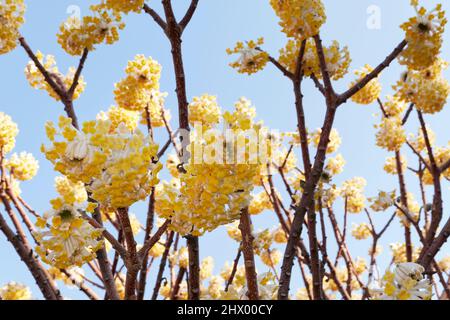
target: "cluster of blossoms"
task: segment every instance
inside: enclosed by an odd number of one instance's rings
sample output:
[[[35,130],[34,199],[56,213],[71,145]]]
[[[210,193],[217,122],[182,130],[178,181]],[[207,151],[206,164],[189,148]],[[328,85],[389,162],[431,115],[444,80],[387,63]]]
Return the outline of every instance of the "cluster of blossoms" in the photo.
[[[147,58],[143,55],[136,55],[134,60],[129,61],[125,70],[126,77],[117,83],[116,82],[114,92],[117,105],[121,108],[131,111],[139,112],[142,116],[142,123],[147,125],[150,123],[154,127],[161,127],[165,125],[165,121],[170,121],[170,112],[164,109],[164,100],[168,93],[159,92],[159,82],[161,75],[161,65],[151,57]]]
[[[55,185],[60,197],[51,200],[52,208],[37,219],[36,225],[40,230],[33,233],[38,244],[36,251],[44,262],[54,267],[62,269],[77,266],[79,267],[95,258],[95,252],[99,250],[103,245],[102,241],[98,240],[104,229],[93,228],[82,216],[82,212],[88,211],[91,212],[97,207],[94,204],[86,202],[87,196],[86,191],[81,187],[79,183],[73,183],[65,177],[60,177],[55,180]]]
[[[197,123],[201,124],[204,129],[206,129],[219,123],[221,115],[220,112],[220,108],[217,102],[217,97],[211,95],[205,94],[199,97],[194,97],[189,105],[189,124],[194,125]]]
[[[215,128],[219,111],[214,99],[196,99],[189,107],[196,120],[202,121],[202,128],[207,127],[209,131],[196,130],[191,133],[189,151],[191,155],[189,162],[179,168],[183,172],[171,181],[158,185],[156,191],[156,211],[162,218],[171,219],[171,228],[183,235],[191,233],[195,235],[200,235],[207,231],[211,231],[221,225],[229,223],[239,218],[241,210],[249,206],[251,199],[251,193],[254,187],[253,181],[260,175],[262,166],[266,164],[264,159],[260,159],[253,151],[258,144],[250,137],[244,136],[240,137],[239,133],[249,129],[264,133],[263,129],[260,124],[254,123],[255,110],[251,105],[250,101],[243,99],[237,102],[233,113],[227,112],[222,117],[223,121],[227,128],[234,130],[237,134],[230,140],[225,133]]]
[[[379,81],[378,76],[369,82],[365,87],[360,90],[354,95],[352,96],[352,100],[356,103],[366,105],[370,104],[376,100],[380,96],[382,88],[381,84]],[[354,72],[358,79],[350,84],[349,87],[352,87],[369,74],[374,70],[370,65],[366,65],[362,68]]]
[[[355,178],[348,180],[344,182],[339,190],[341,195],[346,201],[346,206],[349,213],[357,213],[361,212],[364,208],[366,199],[364,195],[364,188],[367,183],[365,179],[360,177],[355,177]]]
[[[342,48],[337,41],[333,41],[329,47],[324,46],[323,49],[328,72],[332,80],[339,80],[347,73],[351,60],[349,51],[346,46]],[[314,40],[309,38],[306,42],[305,51],[302,64],[302,69],[304,76],[308,77],[315,75],[318,79],[322,79],[322,73],[320,69],[320,64]],[[293,74],[296,70],[299,53],[302,41],[289,39],[285,47],[280,50],[279,62]]]
[[[371,293],[375,300],[431,300],[432,294],[432,286],[429,280],[424,278],[423,274],[425,270],[423,267],[415,263],[408,262],[410,263],[402,263],[398,264],[393,272],[388,270],[383,277],[381,281],[381,289],[372,289]]]
[[[450,147],[436,147],[434,150],[434,159],[437,165],[437,166],[441,166],[445,164],[446,162],[450,160]],[[432,185],[434,180],[433,181],[433,176],[429,170],[428,168],[425,168],[422,178],[423,183],[427,185]],[[450,179],[450,168],[442,172],[442,177],[447,178],[445,179]],[[426,160],[429,165],[431,162],[429,158],[429,156]]]
[[[352,235],[355,239],[360,240],[364,240],[372,236],[372,230],[370,226],[366,223],[362,223],[360,224],[353,224],[352,233]]]
[[[144,5],[144,0],[103,0],[102,2],[108,9],[112,9],[112,10],[125,13],[134,12],[140,12],[142,9]]]
[[[326,153],[329,154],[336,152],[340,146],[342,141],[340,136],[338,132],[334,127],[331,131],[327,148]],[[317,148],[319,144],[321,135],[322,134],[322,130],[323,129],[319,128],[312,133],[311,133],[309,138],[313,145]]]
[[[251,40],[245,43],[239,41],[233,49],[229,48],[227,50],[228,55],[236,54],[240,55],[238,60],[230,64],[230,66],[236,69],[240,73],[246,73],[250,75],[259,71],[263,69],[266,65],[268,61],[269,57],[267,53],[258,48],[264,43],[264,38],[260,38],[256,41]]]
[[[393,175],[397,175],[398,174],[397,169],[396,157],[394,156],[387,158],[383,167],[384,171],[389,174]],[[402,155],[401,154],[400,159],[401,167],[404,173],[407,168],[407,162],[406,158]]]
[[[410,225],[410,218],[414,220],[414,221],[418,221],[421,209],[421,207],[417,201],[415,199],[413,194],[409,192],[406,195],[407,203],[407,207],[400,203],[400,199],[396,199],[397,203],[397,204],[401,209],[397,210],[396,213],[399,218],[401,223],[406,226]],[[405,212],[407,212],[409,216],[409,219],[405,214]]]
[[[0,157],[7,153],[11,151],[15,146],[16,137],[19,131],[16,123],[14,123],[10,116],[0,111]]]
[[[67,90],[71,87],[76,71],[74,67],[70,67],[66,75],[63,75],[57,68],[55,57],[51,55],[44,56],[39,50],[35,55],[39,61],[53,78],[58,86]],[[25,75],[30,85],[35,89],[44,90],[53,98],[58,101],[62,98],[58,95],[54,90],[46,81],[34,62],[30,60],[25,69]],[[78,84],[74,92],[73,97],[74,100],[78,98],[84,90],[86,85],[83,76],[79,76]]]
[[[72,16],[60,26],[60,31],[57,35],[58,42],[61,46],[68,54],[76,56],[81,54],[86,49],[90,51],[94,50],[96,45],[103,43],[112,44],[119,39],[118,31],[125,27],[120,14],[118,11],[111,11],[103,5],[99,5],[95,6],[91,6],[92,15],[86,16],[81,19],[76,16]]]
[[[396,198],[396,194],[395,190],[391,192],[381,191],[378,193],[377,197],[368,199],[371,203],[370,207],[373,211],[377,212],[386,211],[386,210],[394,205]]]
[[[0,55],[5,54],[13,50],[17,45],[17,40],[20,36],[19,29],[24,22],[25,5],[23,0],[5,0],[0,2]]]
[[[415,8],[417,15],[400,26],[405,32],[405,39],[408,43],[407,47],[402,53],[399,60],[401,64],[407,65],[408,69],[419,70],[426,68],[433,64],[440,52],[442,46],[444,29],[447,22],[444,11],[441,4],[438,4],[434,10],[428,11],[423,7],[419,7],[418,0],[411,0],[411,3]]]
[[[401,146],[406,142],[406,134],[403,126],[401,117],[383,117],[382,122],[374,127],[379,129],[376,135],[376,145],[389,151],[396,151],[400,150]]]
[[[404,243],[391,243],[390,246],[392,257],[393,262],[398,264],[399,263],[404,263],[408,261],[406,253],[406,244]],[[421,248],[420,247],[414,248],[413,246],[413,251],[412,260],[415,261],[418,259],[420,252]]]
[[[402,100],[406,102],[413,103],[417,109],[425,113],[433,114],[441,111],[445,105],[450,92],[450,85],[443,75],[443,71],[448,67],[448,63],[441,59],[437,59],[434,64],[427,68],[419,71],[411,70],[405,73],[393,88],[397,90],[396,95]]]
[[[282,28],[282,31],[289,37],[294,37],[300,39],[306,39],[318,34],[322,25],[325,23],[326,19],[325,9],[321,0],[270,0],[270,3],[276,14],[280,19],[279,23]]]
[[[7,284],[0,288],[0,300],[31,300],[31,292],[29,288],[22,284],[20,284],[15,282],[11,282]]]
[[[11,157],[5,161],[5,166],[9,171],[15,179],[17,179],[21,181],[25,181],[30,180],[36,175],[39,168],[38,162],[32,154],[26,152],[22,152],[19,154],[15,153],[11,155]]]
[[[83,123],[83,131],[77,131],[72,125],[69,118],[60,117],[59,126],[59,131],[55,128],[54,124],[50,122],[46,124],[47,135],[52,143],[51,147],[47,148],[43,145],[42,150],[46,156],[54,165],[55,169],[75,181],[81,181],[88,185],[88,189],[92,194],[92,198],[99,202],[102,206],[116,208],[127,207],[134,203],[147,197],[152,187],[158,183],[157,174],[162,166],[157,160],[158,145],[154,144],[151,138],[144,135],[139,129],[131,130],[122,122],[116,125],[108,119],[100,119]],[[57,135],[62,137],[61,141],[56,140]]]

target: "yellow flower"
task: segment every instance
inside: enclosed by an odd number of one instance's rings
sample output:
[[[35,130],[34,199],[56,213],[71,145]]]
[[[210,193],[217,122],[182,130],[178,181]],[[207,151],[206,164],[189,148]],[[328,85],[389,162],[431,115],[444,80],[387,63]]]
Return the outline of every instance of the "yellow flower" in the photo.
[[[352,233],[352,235],[355,239],[360,240],[364,240],[368,238],[372,235],[372,230],[370,226],[366,223],[363,223],[359,224],[353,224]]]
[[[15,139],[19,131],[17,125],[12,121],[11,117],[0,111],[0,153],[4,155],[9,152],[14,148],[15,144]]]
[[[29,288],[22,284],[21,284],[14,282],[10,282],[4,286],[0,288],[0,296],[1,300],[31,300],[31,292]]]
[[[275,12],[280,19],[279,23],[282,28],[282,31],[289,37],[293,37],[301,39],[306,39],[319,33],[321,26],[325,23],[326,19],[325,9],[321,0],[270,0],[270,3]]]
[[[259,71],[263,69],[266,65],[268,61],[269,57],[267,53],[258,48],[264,43],[264,38],[260,38],[256,41],[251,40],[245,43],[245,46],[243,42],[238,42],[233,49],[229,48],[227,50],[228,55],[237,54],[241,55],[238,60],[230,64],[230,66],[237,70],[240,73],[246,73],[250,75]]]
[[[8,159],[6,161],[5,165],[6,167],[16,179],[23,181],[30,180],[36,175],[39,168],[38,162],[31,153],[21,152],[19,155],[15,153]]]
[[[397,175],[397,167],[396,158],[394,157],[387,157],[383,168],[386,173],[393,175]],[[401,167],[403,172],[405,172],[407,168],[407,162],[406,158],[402,155],[400,157]]]
[[[338,150],[340,146],[342,141],[339,134],[337,130],[333,128],[331,131],[329,141],[327,148],[327,154],[329,154],[333,153]],[[319,128],[313,132],[310,136],[310,141],[312,141],[313,145],[317,148],[319,144],[322,131],[322,130],[323,129]]]
[[[196,123],[201,123],[205,127],[210,127],[216,125],[220,120],[220,107],[218,106],[217,97],[206,94],[199,97],[194,97],[192,101],[189,105],[189,122],[192,126]]]
[[[390,118],[383,117],[381,124],[374,126],[379,129],[376,135],[376,145],[389,151],[396,151],[400,150],[401,146],[406,142],[406,134],[402,124],[402,119],[399,117],[388,117]]]
[[[20,36],[19,29],[24,22],[25,5],[23,0],[5,0],[0,3],[0,55],[5,54],[13,50],[17,45],[17,40]]]
[[[135,12],[140,12],[142,9],[144,4],[144,0],[106,0],[105,5],[107,8],[125,13],[128,13],[132,11]]]
[[[441,49],[442,43],[442,36],[444,32],[444,28],[447,22],[444,11],[441,4],[438,4],[432,11],[428,11],[423,7],[419,7],[418,0],[412,0],[411,3],[414,7],[417,15],[401,25],[401,27],[405,32],[405,39],[408,43],[407,47],[403,51],[399,58],[400,63],[408,66],[409,69],[420,70],[429,67],[437,58]]]
[[[366,199],[363,193],[365,185],[367,184],[364,178],[357,177],[350,180],[345,181],[340,189],[340,193],[343,198],[347,201],[347,209],[349,213],[357,213],[361,212],[364,208]]]
[[[352,97],[352,101],[356,103],[366,105],[370,104],[376,100],[380,95],[382,87],[379,81],[378,76],[370,81],[367,85],[360,90]],[[350,84],[350,87],[352,87],[358,82],[371,72],[374,70],[370,65],[365,65],[363,68],[354,72],[358,79]]]

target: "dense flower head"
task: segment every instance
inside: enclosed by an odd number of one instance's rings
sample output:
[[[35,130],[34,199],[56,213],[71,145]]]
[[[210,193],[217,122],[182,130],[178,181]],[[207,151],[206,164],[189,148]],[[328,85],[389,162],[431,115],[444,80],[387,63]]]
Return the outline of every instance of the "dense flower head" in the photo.
[[[384,109],[385,112],[387,117],[394,117],[401,116],[406,109],[407,108],[407,104],[406,103],[395,96],[386,96],[386,101],[383,105]]]
[[[104,230],[92,227],[81,215],[79,211],[87,209],[77,203],[75,204],[66,204],[58,198],[52,201],[53,209],[47,212],[37,220],[36,225],[40,230],[33,233],[39,244],[36,248],[36,251],[44,262],[50,265],[61,269],[76,266],[81,267],[83,264],[95,259],[95,253],[103,246],[103,242],[98,239]]]
[[[409,137],[408,142],[413,146],[415,150],[419,152],[423,151],[426,147],[426,143],[422,128],[418,128],[418,133],[417,135],[411,134]],[[431,145],[434,145],[436,139],[436,135],[429,125],[427,123],[425,127],[426,128],[427,134],[429,140]]]
[[[139,111],[143,112],[147,106],[151,110],[151,105],[153,104],[161,106],[161,98],[165,98],[159,92],[159,82],[161,75],[161,65],[151,57],[147,58],[143,55],[136,55],[134,60],[129,61],[125,70],[127,76],[119,82],[115,84],[115,88],[114,92],[116,102],[118,106],[128,110]]]
[[[344,76],[348,71],[349,66],[351,62],[350,54],[347,47],[341,48],[339,43],[337,41],[333,41],[331,45],[323,48],[327,69],[332,80],[338,80]],[[314,75],[319,79],[322,79],[322,74],[316,48],[315,43],[312,39],[307,39],[302,65],[302,73],[307,77]],[[295,73],[300,49],[302,41],[289,39],[285,47],[280,50],[279,62],[292,73]]]
[[[394,263],[402,263],[407,262],[406,251],[406,244],[404,243],[391,243],[389,246],[390,248]],[[413,246],[413,261],[416,261],[419,256],[421,248],[414,248]]]
[[[342,141],[338,131],[334,128],[331,131],[329,141],[326,152],[329,154],[333,153],[338,150],[340,146]],[[310,136],[310,141],[312,141],[313,145],[317,148],[319,144],[322,132],[322,128],[318,128],[318,129],[311,133]]]
[[[343,172],[343,169],[346,163],[346,162],[342,154],[338,154],[334,157],[332,157],[328,158],[327,163],[325,167],[325,170],[330,176],[334,176],[339,174]]]
[[[374,211],[377,212],[386,211],[386,210],[394,205],[396,197],[396,193],[395,190],[390,192],[383,191],[379,191],[377,197],[367,199],[371,202],[370,208]]]
[[[239,41],[233,49],[229,48],[227,50],[227,55],[240,54],[239,59],[232,63],[230,63],[230,66],[237,70],[240,73],[246,73],[250,75],[259,71],[263,69],[266,65],[269,59],[268,54],[259,48],[264,42],[264,38],[260,38],[256,41],[251,40],[245,43]]]
[[[127,129],[131,131],[135,130],[138,126],[139,118],[140,116],[138,112],[129,110],[114,106],[111,106],[107,112],[101,112],[97,115],[97,119],[108,120],[108,118],[111,122],[111,127],[110,131],[113,132],[118,128],[121,123],[125,125]]]
[[[448,161],[450,160],[450,148],[446,147],[436,147],[433,151],[434,159],[438,167],[443,165]],[[434,181],[433,175],[431,173],[428,169],[429,168],[425,168],[422,178],[423,183],[427,185],[432,185]],[[442,172],[442,177],[447,178],[445,179],[450,179],[450,168]],[[428,158],[424,160],[428,162],[427,163],[429,166],[431,162],[429,158]]]
[[[37,51],[36,57],[53,78],[58,86],[59,86],[64,90],[68,90],[72,85],[76,70],[74,67],[70,67],[66,75],[62,74],[58,69],[54,55],[48,55],[44,56],[41,51]],[[25,75],[29,83],[33,88],[46,91],[53,98],[58,101],[62,99],[47,82],[42,74],[39,70],[34,62],[30,60],[25,69]],[[78,84],[73,95],[73,99],[76,100],[84,90],[86,86],[83,76],[79,76]]]
[[[129,130],[124,123],[120,123],[118,127],[111,131],[112,126],[110,120],[104,120],[100,119],[83,123],[83,131],[77,131],[71,124],[70,119],[61,117],[59,123],[59,132],[51,122],[46,125],[47,135],[52,143],[51,147],[47,148],[43,146],[42,150],[58,171],[75,181],[81,181],[89,185],[87,190],[92,193],[92,197],[104,206],[116,208],[129,206],[135,202],[143,199],[150,193],[151,187],[158,183],[157,174],[162,167],[156,158],[158,147],[153,141],[139,130]],[[62,141],[56,141],[56,135],[62,136]]]
[[[321,0],[271,0],[270,3],[276,14],[280,19],[279,23],[282,28],[282,31],[289,37],[293,37],[301,39],[306,39],[318,34],[322,25],[325,23],[326,19],[325,9]]]
[[[450,92],[450,85],[443,75],[443,70],[447,68],[448,63],[438,58],[433,64],[424,70],[418,71],[410,70],[402,75],[402,77],[393,87],[398,97],[405,102],[414,103],[417,109],[425,113],[433,114],[442,110],[445,105]]]
[[[400,150],[401,146],[406,142],[406,134],[402,124],[402,119],[399,117],[383,117],[381,123],[375,126],[379,130],[376,134],[376,145],[389,151],[396,151]]]
[[[266,191],[262,191],[260,192],[252,195],[250,203],[248,208],[249,214],[253,215],[257,215],[261,213],[265,210],[269,210],[273,208],[270,197]]]
[[[36,175],[39,168],[38,162],[31,153],[23,152],[19,154],[16,153],[12,154],[10,158],[6,160],[5,166],[11,173],[16,179],[23,181],[30,180]]]
[[[162,127],[166,126],[166,123],[169,123],[171,119],[171,115],[170,110],[164,108],[165,100],[167,96],[167,92],[162,92],[155,90],[151,92],[148,98],[147,104],[141,112],[141,124],[148,126],[150,122],[152,128]]]
[[[0,156],[5,154],[11,151],[15,146],[15,139],[19,131],[16,123],[13,122],[12,118],[8,115],[0,111]]]
[[[383,168],[385,172],[392,175],[396,175],[398,174],[397,167],[396,158],[394,157],[387,157],[384,165]],[[402,154],[400,157],[401,167],[404,173],[407,168],[407,160]]]
[[[142,9],[144,5],[145,0],[103,0],[105,6],[110,9],[121,12],[125,13],[134,12],[140,12]]]
[[[355,178],[345,181],[342,185],[340,189],[340,194],[346,201],[348,213],[357,213],[361,212],[364,208],[366,199],[364,195],[364,188],[367,183],[365,179],[360,177],[355,177]]]
[[[5,54],[13,50],[17,45],[17,40],[20,36],[19,29],[24,22],[25,5],[23,0],[5,0],[0,2],[0,55]]]
[[[22,284],[14,282],[10,282],[8,283],[2,287],[0,287],[0,300],[31,300],[31,293],[30,289],[26,286]]]
[[[382,88],[381,84],[379,81],[378,77],[373,78],[367,85],[360,90],[354,95],[352,96],[352,100],[356,103],[366,105],[370,104],[376,100],[380,96]],[[366,65],[362,68],[354,72],[358,79],[350,84],[349,86],[352,87],[356,84],[372,71],[374,70],[370,65]]]
[[[401,25],[401,27],[405,32],[405,40],[409,43],[399,58],[400,63],[408,66],[409,69],[420,70],[428,67],[433,64],[440,52],[442,44],[442,37],[447,20],[445,17],[445,12],[442,8],[442,4],[438,4],[433,10],[429,11],[423,7],[419,7],[419,0],[412,0],[411,3],[415,8],[417,15]]]
[[[410,262],[405,263],[399,263],[393,272],[387,270],[380,282],[381,289],[375,289],[371,292],[375,299],[380,300],[431,300],[432,292],[432,286],[429,280],[424,278],[423,274],[425,270],[421,265]]]
[[[189,105],[189,121],[192,126],[196,123],[201,123],[202,126],[207,128],[215,125],[219,123],[221,114],[220,113],[220,108],[217,102],[217,97],[207,94],[205,94],[199,97],[194,97]]]
[[[266,160],[254,156],[256,142],[246,136],[228,140],[225,133],[214,126],[207,131],[195,130],[191,131],[189,151],[191,155],[189,161],[181,166],[176,164],[178,160],[174,159],[171,171],[176,173],[176,178],[169,182],[164,182],[156,187],[156,211],[162,218],[171,219],[171,228],[182,234],[190,233],[200,235],[207,231],[211,231],[221,225],[227,224],[239,218],[242,210],[250,205],[255,178],[260,176],[262,166],[267,166]],[[254,122],[255,111],[248,100],[242,98],[236,105],[235,111],[225,113],[222,119],[226,127],[236,130],[246,130],[251,128],[257,130],[263,130],[260,124]],[[241,140],[241,145],[233,140]]]
[[[370,226],[366,223],[363,223],[359,224],[353,224],[352,231],[352,235],[355,239],[360,240],[364,240],[368,238],[372,235],[372,230]]]
[[[75,16],[68,17],[68,20],[61,24],[59,33],[57,34],[58,42],[65,51],[71,55],[81,55],[84,49],[91,51],[95,49],[95,46],[102,43],[111,44],[119,40],[119,36],[118,31],[125,26],[119,13],[120,12],[110,11],[102,5],[98,5],[96,6],[91,6],[92,15],[86,16],[81,19]]]

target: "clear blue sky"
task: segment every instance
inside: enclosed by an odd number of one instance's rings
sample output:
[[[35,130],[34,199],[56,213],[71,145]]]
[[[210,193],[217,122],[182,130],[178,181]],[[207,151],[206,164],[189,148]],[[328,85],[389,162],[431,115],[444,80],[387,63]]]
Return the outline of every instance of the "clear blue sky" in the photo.
[[[275,57],[286,42],[268,0],[200,0],[198,10],[185,33],[183,45],[189,98],[206,93],[217,95],[222,109],[230,109],[239,97],[246,96],[256,105],[259,119],[263,119],[269,127],[283,131],[295,131],[295,112],[291,84],[271,66],[254,76],[239,75],[227,65],[231,60],[224,51],[237,41],[253,39],[263,35],[266,40],[265,48]],[[105,110],[114,103],[112,90],[114,83],[121,79],[127,61],[141,53],[157,59],[163,66],[161,89],[170,93],[166,103],[176,119],[176,102],[172,64],[168,43],[159,27],[146,15],[130,14],[126,19],[127,27],[120,35],[120,41],[112,46],[101,46],[89,56],[84,73],[88,88],[74,106],[81,121],[91,119],[101,110]],[[43,212],[49,208],[48,201],[54,196],[53,179],[55,175],[50,164],[39,151],[41,143],[46,142],[44,123],[48,120],[55,120],[63,111],[61,104],[54,101],[44,92],[32,89],[26,81],[23,70],[29,59],[20,47],[11,53],[0,57],[0,67],[2,71],[0,110],[10,115],[21,128],[15,151],[25,150],[33,153],[40,161],[40,173],[33,181],[22,184],[23,196],[36,210]],[[348,45],[353,59],[351,70],[358,68],[366,63],[376,65],[403,39],[399,25],[415,13],[408,0],[324,0],[328,18],[321,32],[325,43],[335,39],[343,45]],[[386,175],[382,168],[387,153],[375,146],[373,124],[378,120],[372,115],[378,111],[375,105],[362,106],[349,103],[339,110],[335,125],[344,140],[340,151],[347,160],[346,170],[335,182],[361,175],[367,179],[366,196],[374,196],[379,189],[390,190],[398,187],[395,177]],[[80,6],[82,15],[88,13],[88,6],[97,1],[65,0],[28,0],[25,26],[21,30],[32,49],[55,55],[60,69],[65,72],[68,67],[77,63],[77,59],[66,54],[57,43],[55,35],[60,25],[68,16],[67,9],[70,5]],[[12,280],[24,283],[32,287],[34,296],[40,298],[40,294],[27,271],[4,238],[0,235],[0,285]],[[234,258],[237,244],[224,236],[226,229],[220,228],[201,239],[201,256],[213,255],[216,260],[215,272],[219,272],[224,262]],[[304,90],[308,128],[314,129],[321,126],[324,109],[323,100],[308,80]],[[447,145],[446,128],[450,113],[448,108],[436,116],[426,118],[438,135],[438,143]],[[395,63],[382,75],[383,95],[392,94],[391,86],[398,78],[402,68]],[[390,258],[388,242],[403,241],[402,232],[396,221],[386,236],[383,261],[387,263]],[[381,13],[381,30],[372,30],[366,27],[368,16],[366,10],[371,5],[379,6]],[[271,225],[273,215],[267,212],[255,219],[256,228]],[[359,242],[352,247],[357,254],[365,256],[369,245],[367,240],[362,247]],[[343,91],[354,77],[350,74],[335,85],[339,91]],[[176,0],[176,11],[180,16],[190,1]],[[448,56],[450,40],[447,32],[442,58],[449,60]],[[63,291],[69,298],[82,298],[76,290]],[[380,223],[388,219],[389,213],[381,213],[375,219]],[[351,216],[351,222],[365,221],[365,215]],[[150,5],[161,12],[160,1],[149,1]],[[143,210],[138,206],[135,211],[143,222]],[[413,116],[411,132],[416,132],[417,122]],[[159,142],[164,143],[166,139],[165,132],[161,132]],[[438,1],[423,1],[429,7],[434,6]],[[444,199],[448,197],[448,185],[444,184]],[[446,11],[450,11],[450,4],[443,0]]]

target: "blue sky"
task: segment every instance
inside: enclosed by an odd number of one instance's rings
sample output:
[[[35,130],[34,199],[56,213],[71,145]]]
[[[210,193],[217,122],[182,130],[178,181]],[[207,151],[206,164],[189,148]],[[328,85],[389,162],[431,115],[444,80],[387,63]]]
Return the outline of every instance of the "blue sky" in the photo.
[[[188,98],[206,93],[216,95],[223,110],[230,110],[241,95],[251,99],[257,108],[258,118],[263,119],[270,128],[286,131],[296,130],[294,100],[291,84],[272,66],[253,76],[239,75],[227,65],[232,59],[224,51],[238,40],[250,40],[264,35],[266,41],[264,48],[277,58],[278,51],[286,42],[268,0],[201,0],[197,11],[183,38]],[[161,89],[170,93],[166,105],[176,120],[176,107],[175,86],[169,44],[162,32],[149,16],[130,14],[125,20],[127,25],[120,35],[120,41],[112,46],[101,46],[89,56],[84,73],[87,89],[74,106],[81,121],[91,119],[101,110],[105,110],[114,103],[113,86],[122,76],[127,61],[142,53],[159,61],[163,67]],[[23,70],[29,59],[20,47],[8,54],[0,57],[0,67],[2,71],[0,110],[10,115],[20,128],[15,151],[30,151],[40,160],[40,173],[34,180],[22,184],[23,196],[39,213],[48,210],[48,201],[54,196],[53,179],[55,175],[50,164],[38,150],[45,140],[44,123],[48,120],[55,120],[63,112],[62,105],[54,101],[44,92],[32,89],[26,81]],[[415,12],[407,0],[324,0],[328,18],[321,32],[325,44],[335,39],[348,46],[353,60],[351,71],[368,63],[376,66],[402,39],[403,32],[398,26]],[[343,140],[340,151],[347,160],[346,170],[335,182],[361,175],[367,179],[366,196],[374,196],[379,189],[390,190],[397,188],[396,177],[386,175],[382,169],[385,158],[390,155],[375,146],[375,128],[377,107],[356,105],[350,102],[340,108],[335,124]],[[56,42],[56,34],[60,25],[68,16],[67,10],[71,5],[80,6],[82,15],[88,14],[88,6],[97,1],[65,0],[27,0],[26,22],[21,31],[33,49],[55,55],[60,70],[65,72],[69,66],[76,65],[79,59],[67,55]],[[4,238],[0,235],[0,285],[11,280],[22,282],[32,287],[34,296],[40,299],[40,294],[27,271]],[[219,272],[224,261],[234,259],[237,244],[225,237],[225,228],[220,228],[201,239],[201,256],[213,255],[216,260],[215,272]],[[310,81],[306,81],[304,91],[307,122],[309,128],[314,129],[321,126],[325,108],[323,100]],[[447,107],[440,115],[425,118],[437,134],[439,144],[447,145],[446,128],[450,113]],[[383,95],[392,94],[391,85],[395,83],[403,69],[396,62],[382,75]],[[388,242],[403,241],[403,234],[396,221],[385,238],[383,261],[389,262]],[[380,7],[381,29],[369,29],[366,25],[368,17],[367,10],[372,5]],[[274,215],[268,212],[255,218],[256,229],[272,225]],[[354,77],[350,74],[335,84],[338,91],[345,90]],[[365,256],[369,245],[367,240],[362,247],[359,242],[352,247],[357,255]],[[179,16],[183,13],[189,0],[176,0],[175,9]],[[447,32],[445,36],[446,42],[443,49],[443,59],[450,60],[448,56],[450,40]],[[389,218],[389,212],[378,214],[375,218],[380,224]],[[63,292],[70,298],[82,297],[74,290]],[[161,13],[160,1],[149,1],[150,5]],[[162,131],[157,133],[161,145],[166,141],[166,133]],[[143,220],[143,206],[138,206],[133,210]],[[409,128],[416,133],[417,121],[414,115]],[[365,215],[351,216],[351,221],[365,221]],[[448,185],[444,183],[444,202],[448,195]],[[439,1],[423,1],[430,8]],[[449,12],[450,4],[445,2],[443,7]],[[415,184],[415,179],[410,175],[407,180]],[[419,194],[414,186],[410,190]]]

